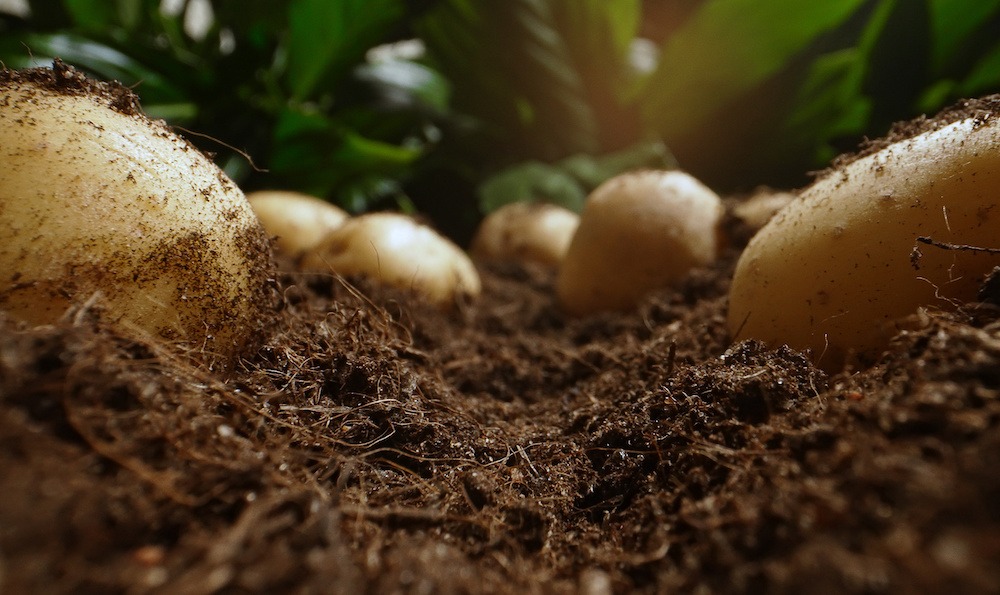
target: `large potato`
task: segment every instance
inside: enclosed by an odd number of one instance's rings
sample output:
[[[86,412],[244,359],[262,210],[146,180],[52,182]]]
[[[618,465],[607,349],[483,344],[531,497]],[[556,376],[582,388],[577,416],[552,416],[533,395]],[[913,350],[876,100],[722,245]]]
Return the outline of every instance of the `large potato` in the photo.
[[[240,353],[263,325],[270,257],[266,238],[242,193],[210,160],[160,122],[149,121],[139,110],[136,97],[124,87],[87,80],[79,73],[56,61],[53,69],[0,70],[0,263],[0,308],[31,323],[52,323],[74,304],[94,302],[103,316],[124,327],[177,342],[227,358]]]
[[[938,241],[992,247],[1000,246],[1000,123],[995,115],[966,118],[896,143],[832,172],[803,191],[801,197],[786,207],[752,239],[738,263],[731,288],[728,324],[735,340],[753,338],[812,351],[814,359],[828,369],[838,369],[851,354],[877,353],[900,328],[901,319],[922,307],[949,309],[974,300],[983,278],[1000,260],[996,255],[949,250],[917,244],[917,237],[928,236]]]

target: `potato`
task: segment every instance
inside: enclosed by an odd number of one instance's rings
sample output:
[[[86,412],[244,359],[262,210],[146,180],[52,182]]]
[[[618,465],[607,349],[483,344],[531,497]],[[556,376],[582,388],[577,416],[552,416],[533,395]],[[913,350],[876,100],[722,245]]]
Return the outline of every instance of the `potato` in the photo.
[[[607,181],[592,192],[584,207],[579,224],[558,274],[556,288],[559,301],[568,314],[581,315],[607,310],[623,310],[631,308],[648,292],[680,280],[693,268],[709,264],[717,258],[720,224],[724,209],[718,195],[691,176],[683,172],[646,170],[624,174]]]
[[[474,256],[486,260],[511,261],[524,263],[533,262],[555,267],[562,262],[579,222],[579,215],[569,210],[553,204],[520,202],[506,205],[487,215],[481,223],[472,243],[471,251]]]
[[[152,122],[140,112],[136,96],[120,85],[95,82],[57,61],[52,69],[0,70],[0,237],[0,269],[4,276],[0,289],[0,308],[33,324],[56,322],[73,304],[96,303],[101,315],[124,328],[176,341],[227,358],[241,353],[261,330],[267,305],[270,254],[267,240],[243,194],[210,160],[160,122]]]
[[[297,192],[273,190],[265,190],[248,193],[247,198],[260,222],[269,236],[275,237],[274,244],[279,251],[295,259],[315,247],[328,233],[342,224],[350,216],[346,211],[322,199]]]
[[[1000,241],[1000,124],[995,117],[964,119],[890,145],[880,151],[858,159],[816,181],[763,228],[750,242],[738,262],[731,288],[728,324],[734,340],[749,338],[811,350],[814,359],[827,369],[836,370],[851,356],[877,353],[901,327],[901,319],[923,307],[947,309],[974,300],[984,275],[1000,262],[997,256],[921,246],[922,257],[911,259],[919,236],[929,236],[938,241],[996,247]]]
[[[765,188],[761,188],[745,200],[736,204],[733,208],[733,215],[739,219],[752,230],[759,230],[783,208],[789,204],[795,197],[794,193],[777,191]]]
[[[482,289],[476,268],[462,250],[432,229],[407,216],[394,213],[371,213],[350,219],[328,235],[316,248],[305,255],[302,264],[306,270],[320,272],[332,271],[344,277],[361,276],[395,287],[416,292],[431,302],[446,307],[455,304],[460,297],[477,297]]]

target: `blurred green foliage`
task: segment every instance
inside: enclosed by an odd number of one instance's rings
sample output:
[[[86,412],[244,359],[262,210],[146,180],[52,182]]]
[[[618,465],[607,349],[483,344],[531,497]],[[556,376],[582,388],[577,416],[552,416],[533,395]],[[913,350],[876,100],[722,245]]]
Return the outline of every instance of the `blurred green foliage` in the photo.
[[[206,151],[216,153],[223,168],[247,189],[267,186],[292,188],[326,197],[357,211],[403,193],[403,185],[434,141],[426,132],[447,108],[450,85],[440,74],[420,64],[403,61],[367,65],[366,52],[384,41],[408,36],[407,23],[418,16],[404,0],[318,0],[219,2],[140,0],[43,0],[30,2],[31,14],[27,19],[7,17],[0,26],[0,58],[11,68],[46,65],[56,56],[100,78],[118,80],[138,91],[149,116],[167,119]],[[213,16],[196,19],[195,10],[209,6]],[[185,27],[185,18],[201,23]]]
[[[589,190],[611,175],[629,168],[681,166],[723,191],[762,185],[797,186],[839,151],[854,147],[863,136],[881,136],[892,122],[935,110],[958,98],[1000,91],[1000,0],[504,0],[291,0],[287,2],[206,0],[26,0],[29,15],[0,14],[0,60],[10,68],[46,65],[56,56],[101,78],[118,80],[137,89],[150,116],[167,119],[216,159],[244,188],[283,187],[321,195],[356,212],[389,206],[422,210],[456,238],[466,237],[482,212],[515,200],[547,200],[578,208]]]

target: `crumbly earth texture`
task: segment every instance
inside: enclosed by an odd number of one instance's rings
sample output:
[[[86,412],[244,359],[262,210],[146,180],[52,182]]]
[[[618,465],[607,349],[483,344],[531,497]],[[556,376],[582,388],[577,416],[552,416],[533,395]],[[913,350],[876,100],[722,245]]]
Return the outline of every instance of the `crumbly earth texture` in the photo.
[[[751,341],[729,346],[725,328],[726,290],[742,239],[713,267],[696,270],[678,287],[653,293],[635,311],[568,319],[554,305],[552,272],[510,265],[482,265],[483,295],[450,313],[416,303],[405,294],[321,275],[282,274],[278,331],[258,352],[224,375],[200,369],[167,348],[121,336],[83,309],[54,326],[32,328],[4,319],[0,329],[0,593],[617,593],[710,592],[755,593],[1000,593],[1000,308],[985,300],[950,314],[926,312],[871,366],[827,376],[791,349],[771,350]]]

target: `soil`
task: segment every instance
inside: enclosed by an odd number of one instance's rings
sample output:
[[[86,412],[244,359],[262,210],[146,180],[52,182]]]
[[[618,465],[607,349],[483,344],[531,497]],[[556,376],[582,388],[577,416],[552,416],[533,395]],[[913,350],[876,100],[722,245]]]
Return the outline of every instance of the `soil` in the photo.
[[[86,308],[72,310],[58,324],[34,327],[0,317],[0,593],[672,593],[998,593],[1000,588],[1000,311],[993,298],[950,313],[926,312],[871,365],[827,376],[803,354],[750,341],[730,345],[724,320],[729,277],[750,232],[729,220],[732,244],[716,266],[694,271],[681,285],[653,293],[633,311],[570,319],[553,302],[553,273],[546,268],[481,262],[482,298],[444,313],[402,293],[332,276],[296,274],[286,262],[276,280],[281,296],[275,328],[259,351],[225,370],[200,365],[202,354],[123,335]]]
[[[483,297],[452,312],[439,312],[403,294],[330,277],[283,273],[281,323],[261,351],[225,375],[196,365],[197,356],[122,336],[83,309],[56,325],[32,328],[5,320],[0,333],[0,586],[5,593],[483,592],[490,593],[734,592],[817,593],[998,592],[1000,570],[1000,308],[983,303],[952,314],[928,313],[920,330],[901,335],[874,366],[827,377],[798,352],[747,342],[729,346],[724,322],[727,282],[740,246],[733,247],[716,267],[695,272],[679,287],[654,293],[635,311],[568,320],[553,303],[553,274],[546,269],[482,263]]]
[[[20,87],[24,93],[31,93],[32,87],[48,93],[78,97],[86,97],[98,103],[103,104],[123,115],[140,118],[144,117],[137,94],[117,81],[99,81],[87,77],[83,73],[57,58],[53,60],[52,68],[37,68],[16,70],[0,67],[0,86]]]

